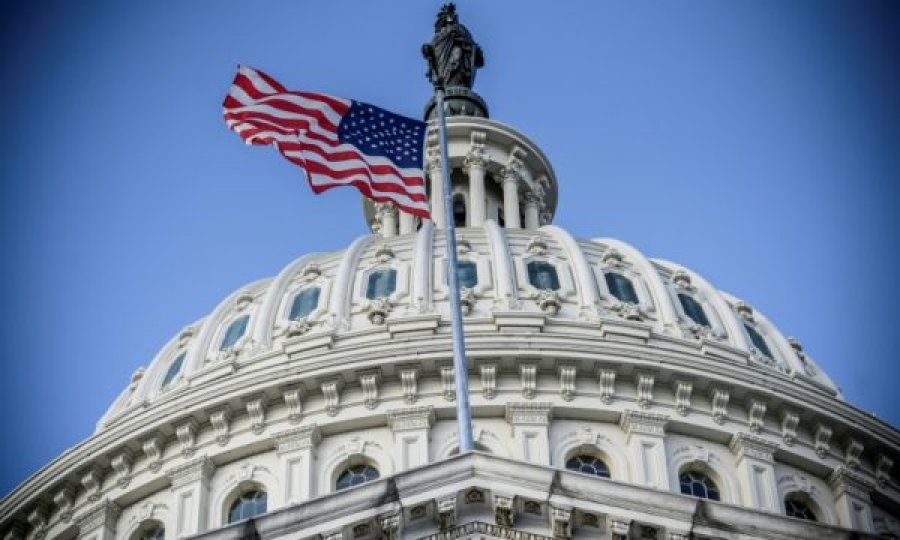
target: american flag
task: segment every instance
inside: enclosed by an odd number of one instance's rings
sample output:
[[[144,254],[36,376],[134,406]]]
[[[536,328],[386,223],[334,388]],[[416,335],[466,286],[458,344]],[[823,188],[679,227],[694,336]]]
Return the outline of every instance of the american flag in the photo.
[[[337,186],[354,185],[367,197],[377,202],[391,202],[403,211],[429,219],[429,206],[426,193],[423,166],[424,141],[427,127],[426,123],[398,115],[366,103],[315,93],[290,91],[264,73],[246,66],[241,66],[224,101],[224,117],[229,128],[236,132],[247,144],[260,145],[273,144],[284,157],[304,169],[311,187],[316,194]]]

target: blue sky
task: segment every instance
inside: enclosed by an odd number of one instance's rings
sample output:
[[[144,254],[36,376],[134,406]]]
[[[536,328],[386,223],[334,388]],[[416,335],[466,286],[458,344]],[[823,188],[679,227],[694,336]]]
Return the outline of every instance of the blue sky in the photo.
[[[270,149],[246,147],[222,125],[221,102],[238,62],[263,69],[289,86],[364,100],[410,116],[419,116],[430,93],[418,47],[430,37],[438,3],[408,0],[389,2],[31,2],[5,6],[0,23],[4,130],[0,131],[2,286],[0,405],[8,436],[0,469],[1,494],[86,436],[138,366],[147,364],[164,342],[243,284],[273,274],[302,253],[341,249],[365,231],[358,194],[349,189],[313,196],[298,171]],[[900,167],[900,19],[896,3],[828,1],[562,2],[459,1],[460,15],[485,50],[486,62],[475,88],[488,101],[493,118],[521,129],[546,151],[555,168],[561,189],[556,222],[579,237],[613,236],[628,241],[649,255],[690,266],[720,288],[746,299],[789,335],[797,335],[852,403],[898,426],[900,419],[894,312],[900,297],[894,276],[900,226],[897,210]]]

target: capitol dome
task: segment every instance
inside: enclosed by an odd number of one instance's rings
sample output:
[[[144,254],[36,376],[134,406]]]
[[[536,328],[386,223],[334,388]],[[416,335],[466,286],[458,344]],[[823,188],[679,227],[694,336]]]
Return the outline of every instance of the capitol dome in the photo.
[[[629,538],[677,540],[691,538],[900,538],[900,485],[891,465],[900,455],[900,431],[845,402],[837,386],[794,338],[787,337],[747,300],[719,290],[685,265],[648,257],[620,239],[578,239],[553,223],[559,187],[551,164],[537,145],[518,131],[460,103],[447,123],[454,214],[449,216],[433,203],[433,222],[420,222],[388,205],[363,203],[371,230],[340,252],[304,254],[271,277],[243,286],[169,340],[144,369],[140,367],[97,425],[95,434],[50,463],[0,502],[0,527],[4,540],[159,540],[185,537],[326,539],[423,538]],[[476,452],[458,454],[444,224],[455,222]],[[430,193],[441,193],[435,137],[428,138]],[[466,103],[484,103],[468,94]]]

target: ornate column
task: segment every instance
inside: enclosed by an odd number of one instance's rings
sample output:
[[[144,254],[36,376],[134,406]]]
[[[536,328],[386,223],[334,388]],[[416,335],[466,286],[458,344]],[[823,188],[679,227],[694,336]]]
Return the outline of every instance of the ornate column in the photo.
[[[273,435],[276,442],[276,452],[280,460],[284,487],[283,499],[286,506],[307,500],[314,496],[312,481],[316,476],[316,471],[314,467],[315,455],[315,448],[321,439],[320,430],[316,424],[310,424],[280,432]]]
[[[663,490],[669,490],[669,482],[665,446],[665,427],[669,417],[661,414],[631,410],[627,410],[622,413],[620,421],[620,428],[625,432],[629,455],[629,462],[631,466],[631,482]]]
[[[749,506],[773,512],[782,512],[781,503],[778,493],[774,468],[774,453],[778,446],[760,437],[741,432],[733,434],[729,447],[735,456],[738,473],[741,483],[742,494],[744,503]]]
[[[464,162],[468,172],[469,182],[469,206],[468,210],[469,227],[480,227],[486,218],[486,203],[484,179],[487,160],[484,148],[484,141],[486,136],[485,132],[472,132],[471,137],[472,144]]]
[[[114,540],[116,531],[116,525],[120,512],[120,508],[108,499],[105,499],[89,509],[75,520],[78,528],[78,540]]]
[[[171,490],[174,500],[171,506],[174,510],[175,526],[174,537],[183,537],[192,535],[205,531],[207,527],[207,517],[209,513],[209,484],[216,466],[205,456],[204,456],[169,470],[168,475],[171,482]]]
[[[422,407],[410,407],[388,411],[387,416],[388,423],[394,435],[395,447],[399,453],[398,460],[400,471],[417,467],[429,463],[429,431],[433,424],[435,416],[432,406]]]
[[[376,217],[380,224],[380,232],[383,237],[388,238],[396,236],[397,232],[397,217],[398,209],[391,203],[375,203]]]
[[[874,532],[874,527],[871,509],[871,492],[874,487],[858,474],[844,467],[839,467],[833,471],[829,478],[829,484],[834,494],[836,508],[842,526],[856,530]]]
[[[414,233],[416,231],[415,224],[415,216],[407,212],[399,211],[399,226],[401,235]]]
[[[427,152],[426,163],[426,167],[430,182],[430,208],[431,218],[435,226],[440,229],[444,228],[446,223],[444,214],[443,193],[443,180],[437,146],[437,141],[435,140],[432,147],[430,137],[429,142],[430,147]]]
[[[519,176],[515,168],[508,166],[502,169],[500,177],[500,181],[502,186],[504,202],[504,217],[505,227],[511,229],[517,229],[521,228],[518,188],[519,182]]]
[[[525,229],[534,230],[540,227],[539,212],[539,206],[540,200],[536,194],[532,191],[526,191],[524,194],[524,199]]]
[[[510,424],[516,452],[515,458],[542,465],[550,466],[549,436],[548,431],[552,410],[552,404],[548,402],[529,402],[509,402],[506,406],[506,420]]]

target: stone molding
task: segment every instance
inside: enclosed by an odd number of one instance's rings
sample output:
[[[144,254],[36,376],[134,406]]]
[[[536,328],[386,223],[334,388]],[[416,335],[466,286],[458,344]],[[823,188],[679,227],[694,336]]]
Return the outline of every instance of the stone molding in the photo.
[[[729,443],[729,448],[739,461],[745,457],[748,457],[767,462],[774,463],[774,453],[778,450],[778,445],[770,442],[761,437],[742,432],[738,432],[733,435]]]
[[[507,403],[505,417],[507,422],[513,425],[541,425],[548,426],[552,415],[553,404],[549,402],[530,402],[511,402]]]
[[[624,410],[621,416],[619,424],[621,428],[629,438],[633,434],[637,434],[657,436],[665,436],[665,427],[669,420],[668,416],[663,414],[632,410]]]
[[[273,435],[273,438],[276,442],[276,454],[281,455],[288,453],[303,450],[317,446],[322,437],[321,432],[317,424],[310,424],[279,432]]]
[[[432,406],[421,406],[390,410],[387,414],[387,419],[391,430],[395,432],[425,429],[430,429],[435,420],[435,414]]]
[[[172,489],[177,489],[194,482],[209,480],[216,468],[213,462],[207,456],[202,456],[178,466],[174,467],[166,472],[170,480]]]
[[[867,502],[871,502],[871,492],[875,487],[859,474],[845,467],[837,467],[828,478],[828,483],[834,494],[835,500],[845,493],[851,496]]]
[[[116,523],[121,511],[120,507],[108,499],[104,499],[75,518],[75,522],[81,534],[101,528],[106,528],[114,532],[116,527]]]

